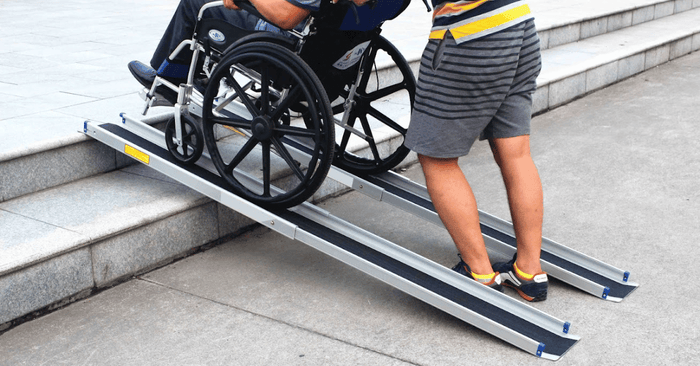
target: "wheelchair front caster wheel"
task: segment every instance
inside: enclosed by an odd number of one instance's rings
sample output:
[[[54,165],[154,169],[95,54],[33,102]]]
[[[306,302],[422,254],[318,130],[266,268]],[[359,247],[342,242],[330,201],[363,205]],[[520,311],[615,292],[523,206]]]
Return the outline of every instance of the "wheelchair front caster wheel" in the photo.
[[[188,115],[181,115],[181,138],[178,139],[176,127],[176,119],[173,117],[168,120],[165,129],[165,136],[166,144],[171,155],[178,161],[186,165],[194,164],[201,156],[204,146],[204,142],[202,132],[197,122],[194,118]]]

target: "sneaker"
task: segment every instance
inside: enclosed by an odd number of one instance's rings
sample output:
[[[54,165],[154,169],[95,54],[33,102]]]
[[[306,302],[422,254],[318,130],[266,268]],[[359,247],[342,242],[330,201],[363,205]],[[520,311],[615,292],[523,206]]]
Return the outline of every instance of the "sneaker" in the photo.
[[[499,273],[495,271],[495,275],[489,279],[478,279],[473,277],[470,269],[468,265],[460,258],[460,262],[455,265],[452,270],[476,281],[480,283],[498,291],[503,292],[503,288],[501,284],[501,279]]]
[[[157,74],[155,69],[148,65],[136,60],[129,62],[128,69],[137,81],[146,88],[150,89],[154,82]],[[160,95],[173,104],[177,101],[177,92],[163,85],[156,87],[156,93]],[[178,80],[166,78],[166,80],[173,82],[175,85],[179,85],[183,81],[178,79]]]
[[[522,298],[530,302],[544,301],[547,297],[548,285],[548,278],[546,272],[541,272],[534,275],[530,280],[526,279],[515,267],[517,253],[510,262],[495,263],[493,266],[494,270],[499,272],[504,285],[512,288],[516,290]]]

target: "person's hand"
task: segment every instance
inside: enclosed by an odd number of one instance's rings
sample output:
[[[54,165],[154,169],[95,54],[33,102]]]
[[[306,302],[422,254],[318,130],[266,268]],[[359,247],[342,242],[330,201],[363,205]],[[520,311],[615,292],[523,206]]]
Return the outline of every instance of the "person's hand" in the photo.
[[[236,10],[240,10],[241,9],[237,6],[235,4],[233,0],[223,0],[224,6],[228,9]]]

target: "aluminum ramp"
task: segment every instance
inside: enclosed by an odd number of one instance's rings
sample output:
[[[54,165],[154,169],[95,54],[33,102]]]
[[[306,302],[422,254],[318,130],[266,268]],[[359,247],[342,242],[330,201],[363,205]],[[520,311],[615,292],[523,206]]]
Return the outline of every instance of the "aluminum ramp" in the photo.
[[[255,205],[228,191],[224,180],[218,176],[206,157],[201,158],[197,166],[183,167],[174,160],[166,149],[162,132],[143,123],[125,118],[122,125],[106,123],[85,122],[83,132],[93,138],[148,165],[152,168],[225,205],[283,235],[306,244],[364,272],[382,281],[536,356],[552,360],[560,359],[580,338],[569,333],[570,323],[557,319],[513,298],[469,280],[453,271],[334,216],[307,202],[290,209],[272,212]],[[139,135],[122,127],[126,124],[134,126]]]

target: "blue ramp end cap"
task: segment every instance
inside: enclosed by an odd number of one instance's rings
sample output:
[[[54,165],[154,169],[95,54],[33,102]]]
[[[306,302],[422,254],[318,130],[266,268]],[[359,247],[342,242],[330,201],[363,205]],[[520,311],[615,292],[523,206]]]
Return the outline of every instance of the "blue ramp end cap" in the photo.
[[[540,343],[537,350],[536,355],[541,358],[543,351],[544,353],[545,345],[544,343]]]
[[[568,334],[569,330],[571,325],[570,322],[565,322],[564,326],[563,327],[563,332],[566,334]]]
[[[623,281],[626,282],[628,281],[630,274],[630,272],[626,271],[623,276]]]
[[[606,287],[605,288],[603,292],[602,297],[603,299],[607,299],[608,295],[610,291],[610,288]]]

